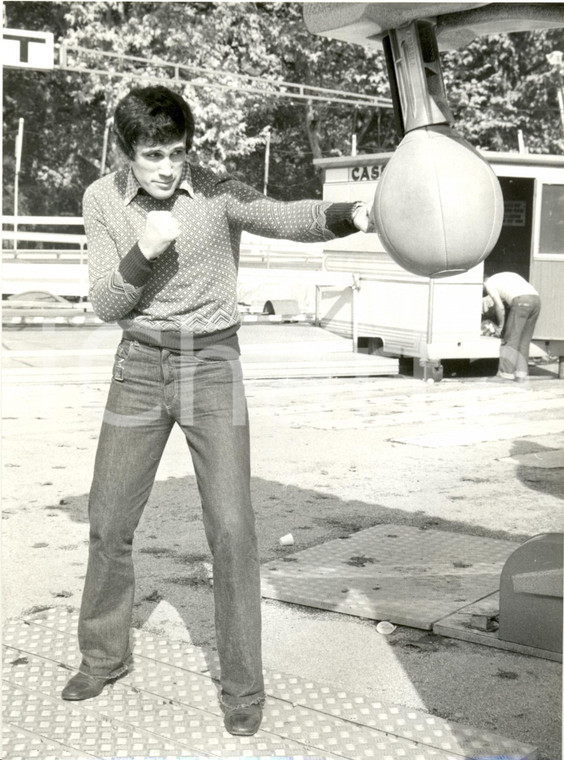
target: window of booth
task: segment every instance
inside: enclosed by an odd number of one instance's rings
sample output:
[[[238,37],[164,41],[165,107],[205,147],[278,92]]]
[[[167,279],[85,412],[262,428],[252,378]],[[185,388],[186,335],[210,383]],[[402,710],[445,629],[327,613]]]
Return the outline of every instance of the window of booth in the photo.
[[[542,184],[539,254],[557,254],[564,255],[564,185],[560,184]]]

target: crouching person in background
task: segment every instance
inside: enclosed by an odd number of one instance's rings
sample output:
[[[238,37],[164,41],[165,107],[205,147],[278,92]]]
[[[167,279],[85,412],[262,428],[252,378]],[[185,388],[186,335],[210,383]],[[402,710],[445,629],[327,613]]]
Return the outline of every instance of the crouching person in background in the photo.
[[[499,366],[497,377],[504,380],[514,380],[521,383],[527,380],[530,345],[541,306],[539,294],[530,283],[518,274],[511,272],[500,272],[484,279],[484,287],[486,295],[483,300],[482,313],[486,312],[493,306],[495,310],[501,344]]]

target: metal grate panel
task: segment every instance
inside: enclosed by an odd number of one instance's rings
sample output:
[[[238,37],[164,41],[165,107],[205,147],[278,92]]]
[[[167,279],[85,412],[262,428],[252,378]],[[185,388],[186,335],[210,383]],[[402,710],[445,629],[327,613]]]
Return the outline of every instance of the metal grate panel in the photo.
[[[376,620],[387,620],[412,627],[430,630],[436,621],[499,588],[499,578],[504,563],[517,546],[512,542],[395,525],[381,525],[358,532],[345,539],[338,539],[292,554],[292,563],[276,560],[262,566],[262,595],[266,597]]]
[[[180,758],[198,757],[267,758],[277,757],[332,760],[337,758],[391,760],[457,760],[480,757],[503,757],[508,760],[531,760],[535,755],[534,749],[489,733],[485,733],[406,708],[387,705],[326,687],[296,676],[266,672],[267,700],[263,725],[255,737],[234,737],[224,732],[213,674],[217,674],[217,658],[199,649],[163,639],[138,631],[134,632],[134,671],[105,689],[100,696],[85,703],[66,703],[58,696],[69,676],[68,662],[77,663],[76,614],[63,609],[45,611],[31,621],[8,623],[4,633],[4,720],[5,760],[93,757]]]

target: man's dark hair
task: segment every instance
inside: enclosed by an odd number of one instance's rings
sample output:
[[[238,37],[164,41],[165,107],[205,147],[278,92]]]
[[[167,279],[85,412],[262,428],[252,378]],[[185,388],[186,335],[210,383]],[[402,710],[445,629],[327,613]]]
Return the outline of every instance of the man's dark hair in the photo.
[[[133,89],[117,104],[114,116],[114,129],[119,146],[125,155],[130,159],[134,158],[136,145],[144,142],[149,145],[168,144],[180,139],[186,134],[186,149],[190,150],[194,133],[194,120],[191,110],[182,97],[162,85]]]

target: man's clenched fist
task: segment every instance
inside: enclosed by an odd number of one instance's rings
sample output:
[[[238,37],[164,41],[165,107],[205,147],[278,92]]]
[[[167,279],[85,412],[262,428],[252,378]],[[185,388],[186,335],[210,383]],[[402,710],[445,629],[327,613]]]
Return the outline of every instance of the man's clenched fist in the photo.
[[[353,225],[360,231],[365,232],[375,232],[374,226],[371,219],[371,206],[365,202],[359,202],[353,210],[352,219]]]
[[[180,233],[180,227],[177,221],[169,211],[150,211],[147,215],[145,228],[138,242],[139,247],[144,256],[149,260],[155,258],[164,253],[171,243],[177,238]]]

